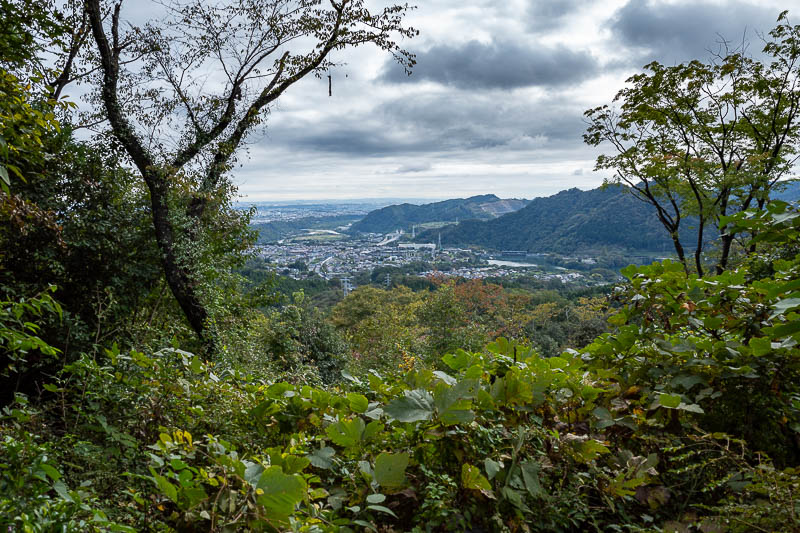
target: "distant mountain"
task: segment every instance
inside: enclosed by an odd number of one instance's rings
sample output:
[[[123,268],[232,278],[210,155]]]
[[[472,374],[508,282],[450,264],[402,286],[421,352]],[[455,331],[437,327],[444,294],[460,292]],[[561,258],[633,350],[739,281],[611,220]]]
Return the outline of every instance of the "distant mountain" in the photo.
[[[771,195],[772,198],[790,202],[795,202],[800,201],[800,181],[794,181],[788,183],[784,185],[782,190],[775,192]]]
[[[417,237],[419,241],[436,242],[440,234],[443,245],[465,246],[474,245],[496,250],[523,250],[531,252],[551,252],[568,253],[596,251],[608,247],[629,251],[672,251],[671,241],[656,216],[653,207],[637,199],[621,186],[609,186],[586,191],[575,188],[560,192],[553,196],[533,199],[523,208],[488,221],[469,220],[437,230],[430,230]],[[684,242],[688,245],[692,243],[688,230]]]
[[[453,222],[471,219],[482,220],[489,220],[518,210],[527,204],[529,200],[521,199],[502,199],[493,194],[486,194],[463,199],[455,199],[420,205],[406,203],[388,206],[368,213],[363,219],[352,226],[350,231],[357,232],[387,233],[399,229],[410,231],[412,225],[434,222]]]

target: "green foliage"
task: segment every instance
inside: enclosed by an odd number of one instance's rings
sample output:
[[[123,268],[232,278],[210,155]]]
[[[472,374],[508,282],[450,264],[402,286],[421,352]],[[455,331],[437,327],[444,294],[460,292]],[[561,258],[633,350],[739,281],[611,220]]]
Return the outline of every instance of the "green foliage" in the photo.
[[[16,0],[0,0],[0,7],[3,17],[0,23],[0,68],[4,69],[23,68],[29,67],[32,61],[41,50],[43,41],[51,40],[59,42],[65,31],[62,14],[51,10],[50,2],[38,2],[33,4]]]
[[[59,319],[63,316],[60,304],[53,299],[50,293],[55,291],[55,287],[49,287],[46,291],[31,298],[24,298],[17,301],[0,301],[0,376],[14,386],[9,392],[16,392],[19,388],[21,380],[32,367],[47,366],[47,359],[55,357],[60,351],[39,337],[40,327],[37,322],[42,321],[45,315],[56,315]]]
[[[299,368],[307,368],[305,379],[313,382],[315,378],[329,384],[340,379],[340,372],[344,365],[348,346],[331,324],[323,320],[321,313],[305,303],[304,294],[302,292],[294,294],[294,302],[270,313],[268,317],[268,328],[262,345],[266,352],[262,357],[266,357],[278,373],[284,373],[293,380],[304,376]]]
[[[542,361],[531,351],[517,348],[520,363],[515,364],[504,354],[514,348],[503,342],[491,348],[497,355],[461,354],[461,360],[472,363],[453,376],[427,371],[410,372],[405,383],[384,380],[373,374],[366,395],[337,396],[315,388],[278,383],[252,390],[252,414],[258,427],[279,426],[282,432],[273,434],[273,447],[259,452],[268,454],[272,472],[269,485],[245,489],[247,478],[256,479],[257,463],[233,452],[231,446],[215,440],[187,442],[185,430],[179,432],[181,443],[168,434],[162,434],[157,445],[160,452],[151,473],[153,484],[162,494],[164,509],[177,505],[184,519],[203,520],[212,526],[236,515],[251,529],[270,529],[261,520],[265,516],[281,525],[291,515],[296,524],[333,524],[341,528],[372,524],[385,519],[414,524],[415,518],[400,503],[445,475],[461,480],[461,497],[470,509],[458,520],[479,523],[484,520],[476,511],[487,493],[494,497],[494,488],[477,467],[460,462],[472,456],[472,464],[484,464],[487,458],[479,443],[487,432],[507,445],[514,455],[508,468],[496,467],[492,475],[501,496],[497,505],[516,505],[521,512],[529,508],[524,499],[542,496],[547,477],[540,473],[539,459],[529,459],[522,432],[503,437],[503,425],[530,417],[521,407],[530,401],[535,406],[575,379],[571,386],[593,397],[576,375],[563,370],[580,366],[579,360]],[[275,485],[281,489],[280,509],[258,496],[258,490]],[[229,503],[234,486],[238,500],[231,511]],[[337,494],[340,489],[347,491],[345,505]],[[328,497],[311,506],[316,494]],[[303,491],[296,494],[288,490],[287,483]],[[596,452],[578,456],[596,459]],[[392,452],[381,451],[391,441]],[[365,412],[362,397],[370,399]],[[205,475],[218,483],[205,482]],[[237,510],[247,508],[245,515]]]
[[[41,163],[43,159],[42,148],[44,135],[59,130],[59,125],[55,117],[53,103],[38,105],[33,101],[30,92],[30,85],[26,85],[12,74],[0,68],[0,188],[4,197],[11,194],[11,177],[23,181],[32,177],[27,172],[31,163]]]
[[[0,527],[29,532],[66,531],[121,531],[133,533],[134,529],[124,525],[110,522],[102,511],[94,507],[98,504],[83,490],[69,490],[61,479],[61,473],[49,462],[50,450],[45,446],[35,444],[33,435],[25,433],[22,442],[7,434],[0,444],[3,460],[0,464]]]
[[[368,286],[359,288],[351,293],[334,307],[331,314],[331,322],[345,335],[352,350],[350,365],[356,372],[363,372],[371,368],[380,371],[394,371],[402,364],[409,364],[411,358],[423,351],[420,328],[415,313],[421,302],[421,296],[404,287],[389,291]]]
[[[39,394],[45,382],[68,362],[75,361],[82,352],[94,352],[112,336],[122,346],[155,344],[161,346],[182,329],[179,318],[160,278],[161,269],[147,210],[148,197],[133,184],[130,172],[120,166],[113,152],[103,148],[74,142],[67,131],[45,139],[46,156],[43,161],[25,161],[25,173],[32,178],[15,184],[14,195],[5,197],[0,233],[3,252],[0,256],[0,293],[5,301],[20,302],[25,295],[41,293],[56,284],[59,311],[37,319],[37,337],[58,351],[58,359],[41,349],[25,355],[26,365],[18,366],[16,375],[3,374],[4,402],[11,400],[10,393],[16,390],[32,395]],[[3,354],[4,368],[9,356]]]
[[[97,530],[92,523],[92,510],[79,493],[69,491],[61,479],[61,475],[49,457],[50,449],[47,444],[39,445],[36,436],[21,428],[21,423],[29,422],[35,414],[28,406],[28,399],[23,395],[14,395],[18,408],[4,407],[0,416],[4,423],[0,427],[0,527],[25,531],[78,530]],[[62,315],[62,308],[50,295],[56,288],[50,287],[46,292],[27,299],[0,302],[0,353],[2,364],[1,376],[15,383],[12,392],[19,388],[20,379],[31,366],[37,366],[37,357],[55,357],[59,352],[36,335],[41,328],[33,321],[41,320],[44,314]],[[96,513],[95,518],[98,522],[105,518],[102,513]]]
[[[797,83],[800,75],[797,65],[800,54],[800,26],[790,24],[787,11],[777,18],[777,26],[764,38],[763,59],[751,57],[744,42],[740,48],[729,49],[705,62],[694,60],[679,65],[667,66],[654,62],[647,65],[645,71],[629,78],[626,86],[615,97],[616,106],[601,106],[585,112],[589,126],[583,140],[594,147],[608,142],[612,153],[598,156],[596,168],[614,171],[610,183],[627,185],[632,194],[655,209],[654,215],[672,239],[678,259],[689,269],[684,246],[695,248],[694,269],[701,277],[705,269],[702,256],[707,229],[714,229],[720,237],[716,272],[726,269],[737,230],[726,223],[728,215],[749,209],[763,210],[780,179],[790,174],[800,138],[800,94],[788,88]],[[689,214],[697,218],[689,240],[681,233]]]
[[[395,454],[382,452],[375,458],[374,475],[375,480],[381,487],[389,489],[401,487],[405,485],[407,481],[405,475],[405,471],[409,462],[409,455],[403,452]]]
[[[736,268],[713,277],[687,276],[680,264],[667,261],[640,268],[630,267],[622,271],[630,280],[630,288],[620,298],[628,303],[610,320],[619,327],[617,333],[603,335],[586,348],[596,371],[613,373],[622,390],[635,389],[628,401],[630,407],[663,412],[663,422],[673,430],[680,429],[680,421],[698,420],[704,428],[739,436],[755,449],[766,452],[780,464],[793,465],[800,457],[794,444],[800,423],[797,400],[800,375],[797,354],[799,300],[796,291],[800,257],[790,260],[778,259],[771,263],[769,277],[754,280],[749,261]],[[783,203],[776,202],[759,215],[741,214],[730,219],[731,223],[758,234],[754,242],[770,244],[761,257],[769,257],[770,250],[787,247],[796,237],[796,212]]]

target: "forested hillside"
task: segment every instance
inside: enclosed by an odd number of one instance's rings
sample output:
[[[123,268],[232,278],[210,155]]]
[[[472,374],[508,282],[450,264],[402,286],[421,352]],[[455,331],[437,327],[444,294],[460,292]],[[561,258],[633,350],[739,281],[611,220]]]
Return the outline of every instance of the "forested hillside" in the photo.
[[[409,6],[397,5],[371,11],[362,1],[171,4],[163,19],[138,27],[117,4],[2,1],[3,38],[0,45],[0,530],[10,532],[377,532],[797,532],[800,525],[800,207],[768,198],[778,179],[790,171],[800,144],[800,33],[783,13],[765,43],[768,64],[734,51],[712,62],[666,67],[653,62],[619,94],[620,113],[591,109],[590,144],[630,128],[689,146],[705,158],[674,157],[673,143],[639,142],[644,136],[627,134],[599,162],[628,177],[645,165],[643,197],[657,210],[662,229],[673,227],[674,258],[622,270],[625,280],[608,287],[577,287],[558,280],[498,283],[431,275],[410,287],[365,285],[335,299],[321,278],[283,279],[251,253],[255,238],[247,213],[233,208],[232,171],[240,145],[268,115],[269,106],[305,76],[324,76],[335,64],[330,52],[370,44],[410,69],[416,57],[395,44],[418,34],[404,22]],[[536,204],[574,213],[559,226],[528,208],[512,215],[555,234],[552,246],[593,246],[606,232],[627,230],[624,242],[650,246],[645,215],[627,215],[634,199],[611,188],[583,193],[572,189]],[[701,244],[704,224],[717,230],[708,255],[682,252],[678,229],[694,215]],[[71,104],[62,91],[78,80],[93,87],[81,110]],[[719,106],[737,106],[735,128],[719,127]],[[671,214],[658,203],[679,193],[689,199]],[[209,64],[229,76],[227,85],[209,83]],[[736,150],[709,150],[721,134]]]
[[[474,245],[496,250],[523,250],[532,252],[585,253],[607,248],[631,251],[661,251],[670,250],[671,242],[656,218],[652,207],[635,198],[622,186],[610,186],[583,192],[576,188],[563,191],[553,196],[533,199],[528,205],[518,211],[487,221],[465,221],[457,225],[419,235],[419,241],[435,241],[440,233],[443,245],[465,246]]]
[[[455,222],[469,219],[488,220],[523,207],[529,201],[517,199],[501,199],[492,194],[486,194],[463,199],[454,199],[420,205],[416,205],[407,203],[389,206],[371,212],[352,226],[351,231],[362,232],[388,233],[400,229],[410,233],[412,225],[434,222]]]

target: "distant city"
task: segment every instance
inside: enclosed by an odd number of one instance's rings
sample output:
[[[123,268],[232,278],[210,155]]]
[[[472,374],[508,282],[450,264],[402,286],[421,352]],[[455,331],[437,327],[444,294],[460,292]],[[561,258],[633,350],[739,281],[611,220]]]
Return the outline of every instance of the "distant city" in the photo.
[[[326,280],[340,280],[346,293],[354,288],[353,279],[359,273],[370,272],[380,267],[394,267],[409,275],[455,277],[470,279],[529,277],[546,281],[573,283],[589,286],[606,283],[619,279],[618,273],[607,270],[591,272],[597,261],[590,257],[570,257],[544,253],[536,254],[513,250],[491,253],[477,249],[442,246],[441,241],[427,242],[414,242],[415,233],[423,227],[412,226],[411,232],[399,228],[389,233],[357,233],[349,231],[352,223],[370,212],[399,201],[393,198],[380,201],[365,202],[261,203],[239,207],[256,209],[251,221],[255,230],[272,227],[277,223],[298,222],[299,226],[281,225],[282,237],[268,242],[260,242],[256,247],[256,255],[278,274],[298,279],[318,276]],[[349,218],[350,223],[334,225],[336,221]],[[301,227],[312,221],[315,228]]]

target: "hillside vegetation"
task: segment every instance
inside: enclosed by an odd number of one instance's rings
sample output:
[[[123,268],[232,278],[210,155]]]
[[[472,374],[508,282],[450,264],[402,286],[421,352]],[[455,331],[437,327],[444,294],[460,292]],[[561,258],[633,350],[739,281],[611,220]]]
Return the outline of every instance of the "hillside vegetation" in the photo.
[[[758,250],[723,275],[699,279],[671,261],[623,271],[629,280],[609,321],[614,330],[554,357],[544,357],[525,343],[498,337],[481,349],[453,349],[467,337],[452,329],[453,319],[429,322],[431,330],[403,330],[402,316],[418,306],[408,292],[391,302],[385,298],[345,300],[334,313],[334,323],[349,329],[353,352],[334,347],[333,337],[293,304],[264,323],[256,318],[213,360],[173,346],[124,350],[113,344],[62,360],[61,351],[41,340],[37,323],[63,312],[50,293],[3,305],[0,326],[9,379],[39,367],[41,389],[15,395],[2,412],[1,524],[33,530],[118,531],[152,530],[257,531],[468,531],[473,530],[604,531],[615,525],[634,531],[681,531],[694,525],[731,531],[788,531],[800,528],[796,517],[800,419],[800,369],[797,344],[800,213],[778,202],[761,218],[737,217],[737,225],[760,234]],[[424,359],[402,346],[392,364],[380,358],[388,350],[372,344],[378,333],[388,344],[429,337],[434,343]],[[463,303],[482,321],[494,296],[482,290],[462,292]],[[422,305],[433,318],[457,301],[444,297]],[[378,350],[369,357],[357,343]]]
[[[563,191],[553,196],[533,199],[528,205],[518,211],[487,221],[470,220],[441,230],[442,245],[465,246],[474,245],[496,250],[523,250],[531,252],[552,252],[567,253],[595,251],[607,247],[629,251],[662,251],[670,249],[671,242],[654,216],[654,209],[630,195],[623,186],[610,186],[586,191],[575,188]],[[438,238],[439,230],[418,236],[421,241]]]

